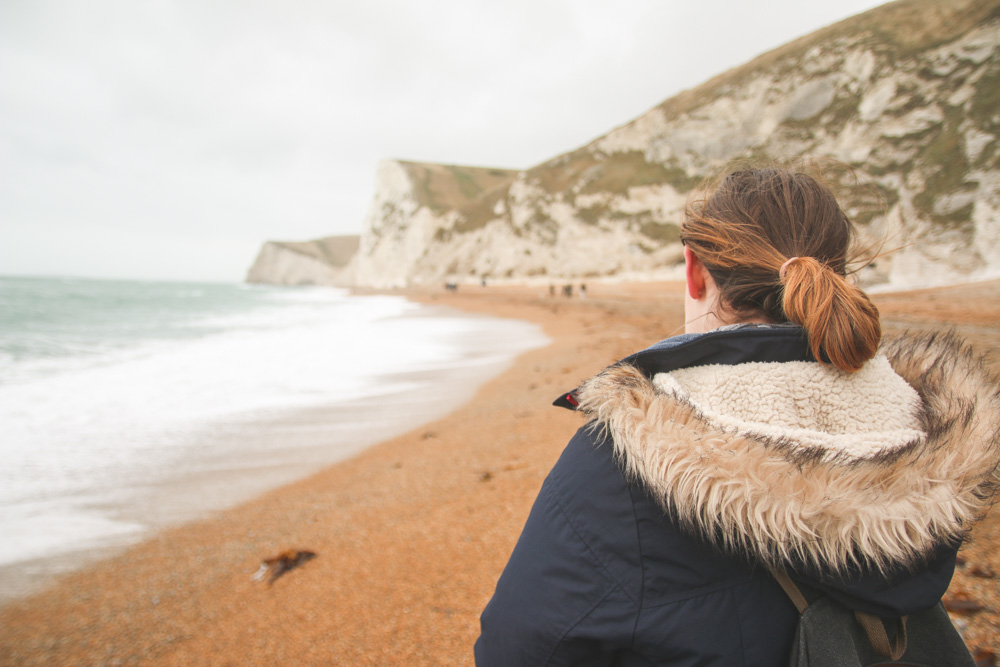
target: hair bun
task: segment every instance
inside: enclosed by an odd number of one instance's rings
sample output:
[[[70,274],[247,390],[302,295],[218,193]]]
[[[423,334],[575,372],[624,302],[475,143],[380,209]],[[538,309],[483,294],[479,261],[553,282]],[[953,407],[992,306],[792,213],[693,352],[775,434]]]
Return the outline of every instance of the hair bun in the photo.
[[[812,257],[795,257],[787,261],[779,272],[783,288],[782,306],[788,320],[802,326],[806,331],[814,357],[821,362],[828,363],[848,372],[858,371],[867,360],[875,355],[881,336],[881,327],[877,309],[864,292],[822,262]]]

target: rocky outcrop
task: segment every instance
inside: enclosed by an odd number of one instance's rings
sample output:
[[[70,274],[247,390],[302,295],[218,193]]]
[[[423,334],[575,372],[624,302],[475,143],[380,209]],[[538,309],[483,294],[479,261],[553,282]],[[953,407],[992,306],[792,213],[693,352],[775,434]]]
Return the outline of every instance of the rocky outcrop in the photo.
[[[732,158],[829,156],[852,167],[864,187],[847,193],[843,200],[853,202],[851,214],[861,224],[867,241],[899,249],[879,259],[867,279],[902,286],[937,284],[1000,276],[998,204],[1000,102],[1000,2],[956,3],[900,2],[882,7],[798,41],[671,100],[586,147],[586,157],[603,154],[614,160],[640,153],[645,163],[675,169],[683,179],[701,178]]]
[[[429,172],[442,182],[457,181],[453,172],[441,173],[439,165],[423,165],[385,160],[378,167],[375,200],[370,209],[362,237],[358,276],[359,285],[386,287],[451,280],[548,278],[649,273],[658,266],[673,266],[680,256],[677,248],[651,241],[639,231],[628,228],[596,233],[595,221],[582,219],[572,206],[539,204],[539,193],[517,172],[494,170],[495,182],[459,206],[449,209],[426,197],[421,188]],[[654,210],[665,219],[671,206],[678,211],[684,197],[665,198],[664,188],[655,186],[637,190],[633,200],[622,204],[624,209],[633,208],[635,227],[642,227],[641,212]]]
[[[733,159],[790,159],[804,156],[833,158],[853,170],[857,183],[842,171],[832,181],[861,230],[862,242],[895,251],[882,256],[863,274],[866,282],[894,286],[929,285],[1000,277],[1000,0],[900,0],[852,18],[795,41],[676,96],[586,146],[521,172],[386,161],[379,166],[375,199],[366,218],[358,258],[357,283],[378,286],[488,279],[551,280],[612,276],[636,278],[679,277],[678,229],[685,203],[697,185]]]
[[[420,268],[427,260],[427,250],[440,244],[442,231],[453,226],[457,217],[457,210],[512,182],[517,172],[508,170],[383,160],[377,168],[375,195],[364,224],[357,278],[359,285],[379,287],[393,287],[415,282],[435,281],[451,274],[447,271],[427,271]]]
[[[356,282],[356,273],[360,236],[354,235],[329,237],[307,242],[265,242],[254,263],[247,273],[246,282],[291,286],[314,285],[345,287],[353,286]]]
[[[676,239],[684,203],[695,186],[730,160],[826,155],[852,167],[863,187],[844,193],[866,241],[896,250],[878,259],[865,276],[868,282],[919,286],[1000,276],[1000,159],[997,149],[1000,132],[1000,2],[934,2],[905,0],[868,12],[796,41],[677,96],[584,147],[517,174],[513,180],[454,210],[433,212],[417,206],[410,213],[373,207],[365,232],[366,280],[393,271],[393,283],[492,278],[643,276],[677,275],[680,252]],[[395,236],[394,246],[406,251],[378,253],[387,247],[379,237]],[[393,263],[404,256],[405,271]]]

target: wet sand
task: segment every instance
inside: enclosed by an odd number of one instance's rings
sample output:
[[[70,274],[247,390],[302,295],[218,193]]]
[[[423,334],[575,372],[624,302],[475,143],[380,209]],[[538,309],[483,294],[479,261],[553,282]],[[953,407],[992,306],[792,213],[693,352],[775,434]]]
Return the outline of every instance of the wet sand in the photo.
[[[586,299],[550,297],[545,287],[462,287],[457,293],[410,291],[404,294],[419,301],[537,322],[553,343],[523,355],[505,372],[483,385],[459,409],[313,475],[214,516],[165,531],[126,552],[60,579],[52,588],[0,608],[0,664],[152,664],[161,665],[342,664],[471,665],[471,647],[478,633],[478,614],[488,600],[546,473],[581,420],[578,415],[549,406],[554,397],[626,354],[679,331],[682,326],[682,286],[675,284],[591,284]],[[983,351],[1000,345],[1000,281],[984,284],[876,297],[889,327],[937,327],[949,321]],[[997,579],[972,575],[972,569],[1000,571],[1000,532],[995,511],[976,530],[952,589],[1000,612]],[[269,585],[251,580],[260,560],[290,548],[314,550],[319,556]],[[992,610],[958,618],[970,645],[1000,649],[1000,616]]]

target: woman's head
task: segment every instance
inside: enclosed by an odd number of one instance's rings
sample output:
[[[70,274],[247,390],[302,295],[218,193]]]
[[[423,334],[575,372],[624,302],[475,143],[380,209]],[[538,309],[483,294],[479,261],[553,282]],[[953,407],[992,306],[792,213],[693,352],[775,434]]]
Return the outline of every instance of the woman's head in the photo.
[[[876,353],[882,335],[878,312],[865,293],[846,280],[846,267],[854,229],[829,189],[810,175],[777,168],[737,169],[724,175],[715,187],[688,205],[680,238],[703,265],[717,286],[720,302],[715,306],[727,312],[729,321],[764,320],[777,323],[791,321],[805,328],[815,358],[848,371],[857,370]]]

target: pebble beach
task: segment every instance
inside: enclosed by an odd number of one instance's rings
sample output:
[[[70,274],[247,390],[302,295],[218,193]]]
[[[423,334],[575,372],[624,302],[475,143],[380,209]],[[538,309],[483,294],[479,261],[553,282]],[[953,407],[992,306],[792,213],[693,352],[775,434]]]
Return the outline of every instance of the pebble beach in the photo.
[[[0,610],[0,664],[7,665],[391,665],[471,665],[480,614],[510,553],[545,475],[582,421],[579,415],[550,406],[554,399],[615,360],[683,329],[683,286],[678,283],[610,284],[588,283],[586,298],[551,295],[546,287],[464,286],[452,293],[434,289],[394,292],[418,302],[536,323],[551,342],[520,355],[506,370],[459,399],[453,412],[376,445],[308,477],[211,516],[162,531],[138,545],[65,576],[38,593],[8,602]],[[1000,281],[935,289],[874,295],[887,329],[953,327],[983,353],[1000,347]],[[984,609],[954,615],[970,647],[1000,652],[1000,586],[990,572],[1000,572],[1000,521],[995,510],[975,528],[948,596],[978,603]],[[288,550],[309,550],[317,556],[269,584],[252,578],[262,560]]]

